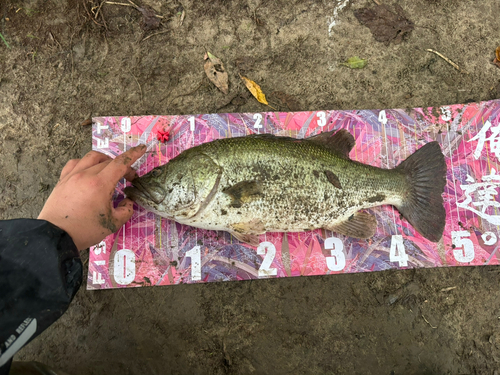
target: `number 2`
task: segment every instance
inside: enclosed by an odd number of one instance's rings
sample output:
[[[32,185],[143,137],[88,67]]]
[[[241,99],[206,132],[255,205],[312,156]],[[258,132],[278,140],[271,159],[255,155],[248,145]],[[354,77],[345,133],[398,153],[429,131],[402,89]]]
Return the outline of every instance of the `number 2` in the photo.
[[[262,115],[259,113],[255,113],[253,117],[253,118],[255,121],[254,128],[259,129],[263,127],[263,125],[261,123],[262,119]]]
[[[273,243],[266,241],[261,243],[260,243],[257,249],[257,254],[261,255],[265,255],[264,259],[258,271],[258,276],[260,277],[277,276],[277,268],[270,268],[273,261],[276,253],[276,249]],[[267,253],[266,251],[267,248]]]
[[[344,269],[346,264],[345,255],[343,251],[343,245],[342,241],[338,238],[330,237],[326,239],[324,245],[326,249],[331,249],[331,256],[326,258],[326,263],[329,270],[334,271],[340,271]]]
[[[201,259],[200,246],[195,246],[194,248],[186,252],[185,256],[191,258],[191,278],[193,281],[197,281],[201,280]]]

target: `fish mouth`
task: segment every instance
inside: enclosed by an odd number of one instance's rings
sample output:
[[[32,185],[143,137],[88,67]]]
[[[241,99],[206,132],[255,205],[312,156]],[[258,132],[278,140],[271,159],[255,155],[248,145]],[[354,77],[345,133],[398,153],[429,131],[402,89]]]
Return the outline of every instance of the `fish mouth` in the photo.
[[[124,192],[128,198],[132,199],[133,201],[144,202],[152,201],[156,204],[160,204],[164,200],[165,196],[161,199],[155,198],[155,195],[149,192],[149,190],[144,186],[140,180],[132,181],[133,186],[125,187]]]

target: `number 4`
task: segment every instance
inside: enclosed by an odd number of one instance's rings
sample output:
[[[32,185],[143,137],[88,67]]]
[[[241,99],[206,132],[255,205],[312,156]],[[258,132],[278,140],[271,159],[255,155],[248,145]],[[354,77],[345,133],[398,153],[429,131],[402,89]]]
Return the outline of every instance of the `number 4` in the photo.
[[[390,262],[399,262],[399,267],[407,267],[409,258],[405,251],[405,249],[403,241],[403,237],[400,235],[394,235],[391,237],[390,254],[389,252]]]

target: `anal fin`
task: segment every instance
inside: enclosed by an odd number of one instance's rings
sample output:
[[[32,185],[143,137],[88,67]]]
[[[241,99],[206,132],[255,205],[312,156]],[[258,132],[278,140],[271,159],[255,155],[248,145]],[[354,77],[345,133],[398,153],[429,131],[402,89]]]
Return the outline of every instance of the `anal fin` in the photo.
[[[364,239],[372,237],[376,233],[377,223],[376,219],[373,215],[363,212],[357,212],[348,219],[342,222],[338,223],[334,225],[325,227],[324,229],[330,230],[340,234],[355,238]]]

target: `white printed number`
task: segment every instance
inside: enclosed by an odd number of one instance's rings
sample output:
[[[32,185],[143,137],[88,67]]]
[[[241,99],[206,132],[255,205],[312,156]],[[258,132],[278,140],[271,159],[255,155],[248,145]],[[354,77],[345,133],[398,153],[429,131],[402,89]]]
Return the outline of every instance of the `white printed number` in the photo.
[[[382,110],[379,112],[378,121],[384,125],[386,125],[388,121],[385,110]]]
[[[131,119],[128,117],[123,117],[121,120],[121,130],[125,133],[129,132],[131,129]]]
[[[452,243],[455,247],[453,254],[455,258],[458,262],[465,263],[471,262],[474,258],[474,246],[472,242],[468,237],[470,237],[470,233],[467,231],[452,231],[451,233],[452,239]]]
[[[264,259],[258,271],[258,276],[262,277],[277,276],[277,268],[270,268],[273,261],[276,253],[276,249],[273,243],[267,241],[259,244],[257,250],[257,254],[261,255],[265,255]],[[266,251],[267,248],[267,253]]]
[[[442,115],[441,118],[444,121],[450,121],[452,117],[451,115],[451,111],[449,107],[442,107],[441,110]]]
[[[263,128],[263,125],[261,123],[262,119],[262,115],[259,113],[255,113],[253,117],[254,121],[255,119],[254,128],[258,129]]]
[[[318,120],[317,121],[318,126],[323,127],[326,125],[326,113],[322,111],[317,113]]]
[[[116,282],[121,285],[127,285],[131,283],[135,278],[136,271],[135,264],[135,253],[128,249],[123,249],[116,252],[114,258],[114,278]]]
[[[193,131],[195,130],[195,119],[194,117],[190,117],[188,120],[190,124],[190,130]]]
[[[191,258],[191,278],[193,281],[197,281],[201,280],[201,257],[200,246],[195,246],[195,247],[187,252],[186,252],[185,256]]]
[[[399,262],[399,267],[404,267],[408,266],[408,260],[409,258],[405,251],[405,249],[403,241],[403,237],[400,235],[394,235],[391,237],[390,254],[389,252],[390,262]]]
[[[329,270],[334,271],[340,271],[344,269],[346,264],[345,255],[343,251],[343,245],[342,241],[338,238],[330,237],[325,240],[325,249],[331,249],[331,256],[326,258],[326,263]]]

